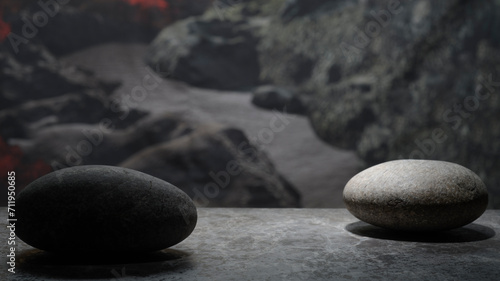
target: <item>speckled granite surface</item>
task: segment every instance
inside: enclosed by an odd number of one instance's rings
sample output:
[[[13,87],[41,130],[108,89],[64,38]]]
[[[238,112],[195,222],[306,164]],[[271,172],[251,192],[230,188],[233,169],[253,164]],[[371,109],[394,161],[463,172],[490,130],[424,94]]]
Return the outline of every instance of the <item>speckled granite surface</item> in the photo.
[[[8,273],[6,264],[8,229],[6,225],[6,208],[1,208],[1,266],[0,280],[112,280],[116,279],[127,280],[429,280],[497,280],[500,275],[500,210],[489,210],[473,223],[459,229],[432,235],[401,235],[362,223],[343,209],[199,209],[198,225],[190,237],[172,248],[149,255],[119,258],[114,260],[101,259],[96,256],[88,260],[54,256],[37,250],[21,242],[17,245],[15,274]]]

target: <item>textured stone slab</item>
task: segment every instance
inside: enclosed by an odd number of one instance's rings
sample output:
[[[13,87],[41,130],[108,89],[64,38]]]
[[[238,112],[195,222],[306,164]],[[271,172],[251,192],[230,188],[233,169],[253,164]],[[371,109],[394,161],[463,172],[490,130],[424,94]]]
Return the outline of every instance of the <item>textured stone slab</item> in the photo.
[[[187,239],[171,248],[150,256],[140,255],[112,261],[100,260],[98,256],[90,262],[57,258],[40,252],[21,242],[17,247],[17,274],[11,275],[6,270],[5,255],[8,245],[0,242],[1,263],[0,280],[9,275],[14,280],[44,280],[50,277],[58,280],[79,279],[112,280],[116,277],[124,277],[120,280],[317,280],[496,280],[500,274],[500,210],[488,210],[474,223],[461,228],[443,232],[437,235],[399,235],[359,221],[344,209],[201,209],[197,210],[199,215],[197,227]],[[4,219],[0,223],[0,241],[6,241],[8,235]],[[6,218],[6,209],[2,208],[0,215]]]

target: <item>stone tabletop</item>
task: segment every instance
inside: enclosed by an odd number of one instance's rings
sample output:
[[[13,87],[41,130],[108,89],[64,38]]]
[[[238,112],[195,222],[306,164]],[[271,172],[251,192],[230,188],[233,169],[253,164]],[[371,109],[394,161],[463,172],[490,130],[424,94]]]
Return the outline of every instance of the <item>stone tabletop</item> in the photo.
[[[198,208],[199,220],[195,230],[186,240],[170,248],[154,254],[116,257],[112,259],[95,256],[88,258],[55,256],[33,248],[16,239],[16,274],[9,273],[6,258],[11,246],[7,245],[9,230],[6,226],[7,208],[0,208],[2,218],[0,235],[2,252],[0,280],[150,280],[457,280],[500,280],[500,210],[489,210],[473,223],[459,229],[433,234],[403,234],[387,231],[361,222],[344,209],[260,209]]]

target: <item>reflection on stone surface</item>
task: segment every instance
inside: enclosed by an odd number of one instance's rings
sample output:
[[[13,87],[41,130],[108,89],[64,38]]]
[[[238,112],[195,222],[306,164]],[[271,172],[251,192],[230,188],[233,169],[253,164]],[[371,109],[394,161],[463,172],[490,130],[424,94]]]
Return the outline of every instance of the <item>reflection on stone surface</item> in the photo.
[[[192,267],[190,259],[191,253],[173,249],[167,249],[155,252],[137,255],[104,256],[90,255],[59,255],[36,249],[28,249],[20,252],[18,258],[18,265],[19,269],[34,276],[56,277],[57,278],[83,278],[87,279],[120,277],[131,276],[146,276],[173,271],[181,271],[186,270]]]
[[[375,228],[360,222],[345,209],[264,209],[232,208],[198,208],[199,222],[191,236],[171,249],[163,251],[156,255],[95,262],[91,256],[90,262],[77,262],[66,257],[54,258],[46,253],[38,251],[19,241],[15,280],[43,280],[51,278],[57,280],[82,279],[86,280],[100,278],[109,280],[115,277],[125,280],[224,280],[378,280],[497,280],[500,275],[499,259],[500,236],[494,234],[500,232],[500,211],[488,210],[473,224],[448,232],[443,232],[435,240],[409,241],[368,237],[366,231]],[[0,221],[0,236],[5,234],[5,222]],[[0,243],[0,251],[6,252],[7,243]],[[0,215],[5,215],[6,208],[0,208]],[[366,229],[355,233],[347,229]],[[398,237],[394,234],[388,237]]]
[[[346,230],[361,236],[379,239],[401,241],[421,242],[432,243],[453,243],[472,242],[484,240],[494,237],[496,234],[494,230],[488,227],[474,223],[462,227],[447,231],[425,232],[407,232],[390,230],[375,226],[359,221],[357,222],[351,223],[346,226]]]

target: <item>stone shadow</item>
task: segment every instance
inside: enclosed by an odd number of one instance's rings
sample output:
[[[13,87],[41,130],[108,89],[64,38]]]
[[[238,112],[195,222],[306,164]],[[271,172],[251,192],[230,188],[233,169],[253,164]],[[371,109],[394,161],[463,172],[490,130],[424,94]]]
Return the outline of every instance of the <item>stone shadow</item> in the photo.
[[[145,277],[163,272],[184,271],[188,270],[193,267],[190,257],[191,254],[180,250],[168,249],[151,253],[133,254],[125,254],[114,256],[86,255],[75,255],[57,254],[35,249],[21,251],[18,256],[18,269],[24,273],[39,277],[52,278],[75,279],[107,279],[129,277]]]
[[[489,227],[473,223],[467,225],[459,228],[444,231],[428,232],[408,232],[389,230],[360,221],[346,225],[345,229],[354,234],[366,237],[388,240],[415,242],[438,243],[459,243],[480,241],[490,239],[496,235],[495,231]]]

